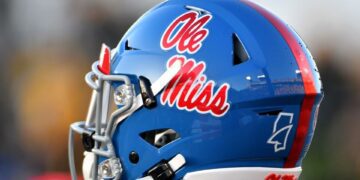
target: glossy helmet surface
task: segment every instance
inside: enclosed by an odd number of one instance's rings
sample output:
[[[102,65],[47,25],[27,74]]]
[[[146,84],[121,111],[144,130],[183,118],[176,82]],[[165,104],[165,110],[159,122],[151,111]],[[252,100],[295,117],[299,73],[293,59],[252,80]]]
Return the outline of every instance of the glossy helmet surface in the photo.
[[[179,179],[191,176],[191,172],[207,172],[203,170],[231,168],[271,168],[279,170],[299,168],[313,137],[319,105],[323,96],[322,86],[317,68],[313,59],[305,44],[290,27],[272,14],[259,6],[249,1],[229,0],[169,0],[151,9],[138,20],[128,31],[114,50],[110,64],[97,66],[103,73],[115,76],[128,76],[133,86],[135,95],[141,96],[142,90],[139,79],[145,77],[151,84],[162,85],[157,87],[151,86],[157,104],[151,108],[141,106],[130,112],[114,124],[111,140],[116,157],[119,158],[122,170],[121,179],[134,179],[148,177],[155,179],[149,170],[170,160],[180,154],[183,162],[178,169],[173,169],[172,178]],[[177,69],[169,81],[159,82],[165,73],[172,68]],[[267,170],[265,175],[261,175],[262,179],[278,176]],[[115,89],[121,84],[112,81],[110,86]],[[299,173],[293,175],[287,171],[284,176],[298,177]],[[97,165],[107,158],[98,156]]]

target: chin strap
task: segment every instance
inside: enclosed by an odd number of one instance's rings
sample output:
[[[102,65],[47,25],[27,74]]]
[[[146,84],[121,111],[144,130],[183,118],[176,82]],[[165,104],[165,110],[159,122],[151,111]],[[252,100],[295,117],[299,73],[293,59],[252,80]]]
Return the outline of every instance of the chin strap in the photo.
[[[173,178],[175,174],[179,169],[185,165],[186,161],[183,155],[179,154],[177,154],[177,155],[168,161],[165,160],[161,161],[153,167],[151,168],[145,173],[147,175],[144,177],[136,180],[169,180]]]

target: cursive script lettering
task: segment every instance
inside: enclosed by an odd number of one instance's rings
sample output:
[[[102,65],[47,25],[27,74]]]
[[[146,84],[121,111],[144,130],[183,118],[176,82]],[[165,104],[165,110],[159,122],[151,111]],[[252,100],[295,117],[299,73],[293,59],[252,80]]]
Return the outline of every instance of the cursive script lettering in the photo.
[[[210,113],[215,116],[219,117],[224,115],[228,110],[230,106],[228,102],[227,102],[229,86],[228,84],[222,84],[216,92],[214,90],[215,82],[211,80],[207,81],[207,77],[204,73],[206,66],[203,61],[196,63],[194,59],[188,59],[184,56],[180,55],[175,55],[169,59],[167,65],[169,69],[173,63],[179,60],[182,66],[180,70],[176,75],[169,83],[162,94],[161,98],[161,102],[164,106],[167,102],[172,108],[175,103],[178,108],[182,110],[192,111],[195,110],[200,113]]]
[[[175,47],[179,53],[187,52],[191,54],[196,53],[200,49],[202,45],[202,41],[206,38],[209,32],[208,30],[203,27],[208,23],[212,16],[208,14],[200,17],[198,13],[193,11],[188,12],[181,15],[170,24],[163,35],[160,42],[161,48],[165,50],[168,50]]]

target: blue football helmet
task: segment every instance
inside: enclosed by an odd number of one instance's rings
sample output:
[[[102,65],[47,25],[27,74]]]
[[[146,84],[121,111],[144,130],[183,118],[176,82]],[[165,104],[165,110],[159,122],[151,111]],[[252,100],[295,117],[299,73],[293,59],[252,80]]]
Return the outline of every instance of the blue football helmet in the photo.
[[[74,132],[81,133],[85,152],[83,167],[84,179],[190,179],[265,179],[269,180],[284,179],[297,179],[301,172],[301,163],[310,145],[314,132],[319,107],[323,94],[319,73],[312,57],[305,44],[291,27],[263,8],[249,1],[231,0],[169,0],[158,5],[147,12],[133,25],[123,37],[116,48],[112,49],[103,44],[99,60],[94,63],[91,71],[86,76],[86,81],[93,91],[88,114],[85,122],[77,122],[71,125],[69,139],[69,158],[72,177],[76,179],[73,150],[73,140]]]

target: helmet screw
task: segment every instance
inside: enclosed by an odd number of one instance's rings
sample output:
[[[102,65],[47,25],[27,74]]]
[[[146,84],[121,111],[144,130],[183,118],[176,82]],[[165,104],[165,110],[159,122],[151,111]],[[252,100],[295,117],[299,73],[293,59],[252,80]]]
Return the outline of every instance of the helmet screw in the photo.
[[[131,153],[130,151],[129,158],[130,162],[134,164],[137,164],[139,160],[139,156],[137,152],[133,151]]]
[[[153,102],[150,98],[146,98],[145,103],[146,106],[151,106]]]

